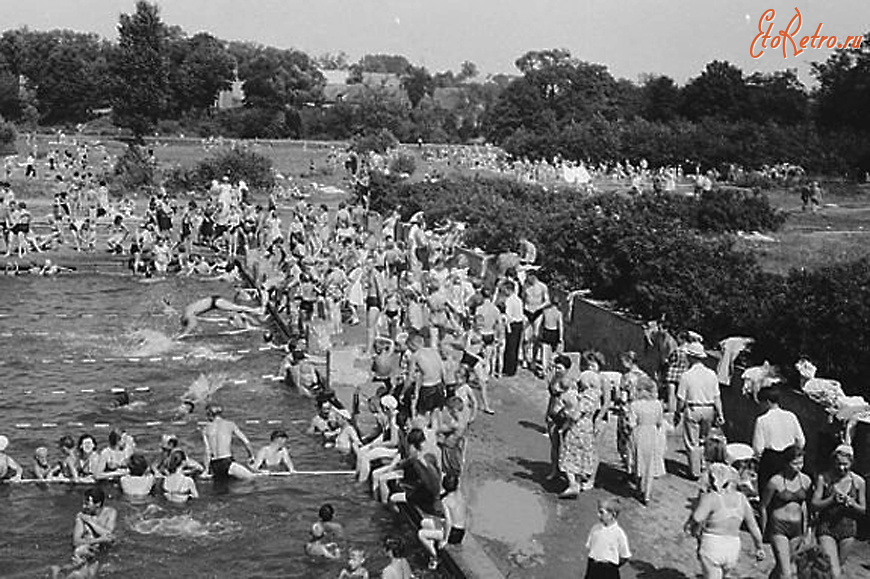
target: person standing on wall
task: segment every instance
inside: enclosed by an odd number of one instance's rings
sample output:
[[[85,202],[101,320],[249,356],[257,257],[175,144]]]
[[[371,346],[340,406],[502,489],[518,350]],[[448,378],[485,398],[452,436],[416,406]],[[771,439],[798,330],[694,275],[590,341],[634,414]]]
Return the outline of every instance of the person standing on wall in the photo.
[[[724,420],[718,379],[715,372],[704,365],[703,361],[707,355],[703,345],[698,342],[690,342],[683,347],[691,365],[680,378],[677,391],[677,411],[674,417],[675,427],[683,418],[683,439],[688,455],[688,475],[693,481],[700,477],[703,464],[704,442],[714,424],[722,424]]]
[[[793,445],[799,448],[804,448],[806,440],[799,421],[795,414],[780,407],[780,393],[777,388],[767,387],[759,391],[758,398],[766,412],[757,418],[754,429],[752,446],[759,460],[758,473],[758,489],[764,489],[767,483],[773,475],[781,471],[785,465],[785,451]]]

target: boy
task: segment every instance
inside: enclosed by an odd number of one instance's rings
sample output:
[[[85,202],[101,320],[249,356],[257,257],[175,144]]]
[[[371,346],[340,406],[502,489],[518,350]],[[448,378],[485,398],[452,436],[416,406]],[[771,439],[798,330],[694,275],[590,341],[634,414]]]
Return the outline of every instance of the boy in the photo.
[[[616,521],[620,510],[619,504],[616,499],[604,499],[598,501],[598,512],[599,522],[594,525],[590,531],[586,544],[589,554],[585,579],[620,579],[619,568],[631,558],[627,537]]]
[[[358,548],[354,548],[349,550],[349,559],[347,563],[347,567],[342,570],[339,576],[339,579],[369,579],[369,574],[367,569],[363,566],[366,560],[364,550]]]
[[[459,481],[458,477],[452,474],[447,474],[442,481],[443,494],[441,499],[444,512],[444,520],[428,517],[421,520],[421,528],[418,532],[418,538],[430,555],[429,564],[429,569],[434,570],[438,567],[438,550],[443,548],[447,545],[459,545],[464,540],[466,520],[466,502],[458,487]]]

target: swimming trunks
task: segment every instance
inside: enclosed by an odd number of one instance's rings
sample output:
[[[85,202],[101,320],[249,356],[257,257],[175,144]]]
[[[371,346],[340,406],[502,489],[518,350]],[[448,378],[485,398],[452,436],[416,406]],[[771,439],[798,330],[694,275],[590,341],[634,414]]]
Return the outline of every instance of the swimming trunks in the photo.
[[[375,308],[380,309],[380,302],[377,296],[366,296],[366,307],[367,311]]]
[[[433,410],[443,408],[446,399],[443,383],[431,386],[422,386],[420,389],[417,404],[417,410],[418,414],[425,414]]]
[[[560,343],[559,329],[550,329],[544,328],[541,332],[540,343],[547,344],[554,348]]]
[[[543,308],[540,309],[533,312],[524,308],[524,313],[528,320],[530,324],[534,324],[537,319],[543,312]]]
[[[481,334],[482,343],[487,346],[492,345],[495,341],[495,334]]]
[[[455,527],[451,527],[448,536],[448,544],[454,545],[461,544],[464,538],[465,532],[464,528]]]
[[[231,465],[234,461],[232,457],[224,457],[226,458],[212,459],[210,462],[210,466],[214,481],[225,481],[230,479],[229,470]]]

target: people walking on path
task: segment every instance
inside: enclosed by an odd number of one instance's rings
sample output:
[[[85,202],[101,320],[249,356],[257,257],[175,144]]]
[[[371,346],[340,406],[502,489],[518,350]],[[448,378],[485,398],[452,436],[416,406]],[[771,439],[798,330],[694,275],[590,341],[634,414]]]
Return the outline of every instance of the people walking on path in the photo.
[[[691,342],[684,347],[691,366],[681,376],[677,392],[677,411],[674,417],[675,427],[681,419],[683,423],[683,442],[688,454],[688,475],[690,479],[696,480],[700,478],[703,467],[703,453],[705,440],[713,426],[723,423],[723,413],[718,378],[713,370],[704,365],[703,361],[707,355],[702,344],[697,342]]]

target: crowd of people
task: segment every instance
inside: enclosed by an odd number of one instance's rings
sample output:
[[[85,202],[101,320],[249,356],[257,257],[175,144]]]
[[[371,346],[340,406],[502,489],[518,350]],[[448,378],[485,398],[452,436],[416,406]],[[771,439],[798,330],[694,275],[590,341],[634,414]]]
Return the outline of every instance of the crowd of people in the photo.
[[[812,480],[802,472],[805,438],[796,416],[780,408],[777,389],[764,387],[757,395],[767,411],[758,419],[752,445],[726,442],[720,428],[725,420],[716,372],[707,367],[702,336],[682,331],[659,373],[651,375],[640,368],[637,354],[628,350],[618,357],[619,371],[609,371],[600,352],[566,355],[562,306],[538,275],[535,247],[526,240],[485,278],[474,277],[458,249],[462,237],[430,227],[422,213],[401,224],[398,213],[374,217],[362,203],[342,203],[335,209],[302,201],[281,216],[275,199],[255,205],[244,182],[214,181],[207,202],[182,205],[165,193],[152,197],[139,227],[127,226],[131,213],[109,205],[103,186],[87,170],[85,146],[60,167],[57,182],[71,189],[56,196],[57,241],[65,242],[66,223],[79,249],[93,248],[95,219],[113,210],[106,249],[128,257],[131,271],[144,275],[210,275],[251,288],[232,297],[209,295],[186,306],[179,314],[182,338],[196,335],[199,317],[213,310],[229,312],[239,326],[277,325],[266,334],[286,351],[280,370],[289,386],[316,403],[308,434],[348,459],[358,479],[385,505],[409,504],[423,516],[417,537],[435,569],[442,549],[462,542],[468,524],[464,494],[469,429],[496,412],[489,395],[492,382],[528,369],[528,379],[544,379],[550,394],[545,423],[551,446],[549,480],[565,482],[559,496],[569,500],[594,487],[608,421],[614,423],[615,445],[628,483],[645,506],[656,500],[656,480],[666,474],[664,459],[670,432],[679,427],[687,458],[685,477],[703,482],[703,490],[685,528],[698,538],[698,557],[706,578],[720,578],[735,567],[740,551],[740,530],[745,524],[756,543],[756,556],[763,559],[769,542],[776,562],[775,577],[791,579],[812,535],[837,579],[866,507],[866,482],[851,470],[854,454],[848,445],[836,448],[831,469]],[[294,472],[286,431],[273,431],[268,445],[256,452],[241,429],[207,398],[185,401],[186,413],[203,404],[208,422],[202,432],[204,464],[196,463],[171,435],[164,436],[158,458],[149,461],[128,434],[112,431],[103,450],[90,435],[60,440],[60,459],[53,461],[46,446],[35,451],[30,479],[113,480],[131,497],[158,493],[174,503],[197,498],[197,478],[251,479],[262,470]],[[351,403],[340,401],[322,368],[332,341],[357,324],[365,327],[364,353],[370,357],[375,394],[364,400],[360,391]],[[88,490],[86,507],[76,521],[74,562],[58,573],[76,573],[95,568],[97,553],[114,540],[114,511],[96,489]],[[599,519],[588,539],[588,578],[615,577],[630,555],[627,537],[618,524],[619,501],[608,500],[599,505]],[[6,251],[16,244],[19,255],[33,247],[34,236],[21,228],[25,210],[6,189]],[[312,527],[306,553],[331,559],[341,557],[328,508]],[[587,170],[626,179],[660,178],[666,186],[682,176],[680,168],[652,172],[645,166],[618,165]],[[391,539],[384,545],[392,558],[382,577],[407,579],[411,573],[400,541]],[[500,167],[497,154],[485,149],[480,155],[427,153],[453,163]],[[501,167],[536,180],[559,174],[567,165],[556,159],[553,164]],[[26,470],[5,452],[8,440],[0,436],[0,479],[19,481]],[[351,548],[343,577],[366,577],[365,552]],[[251,460],[245,463],[233,459],[233,440],[241,442]],[[64,173],[78,169],[69,187]]]

